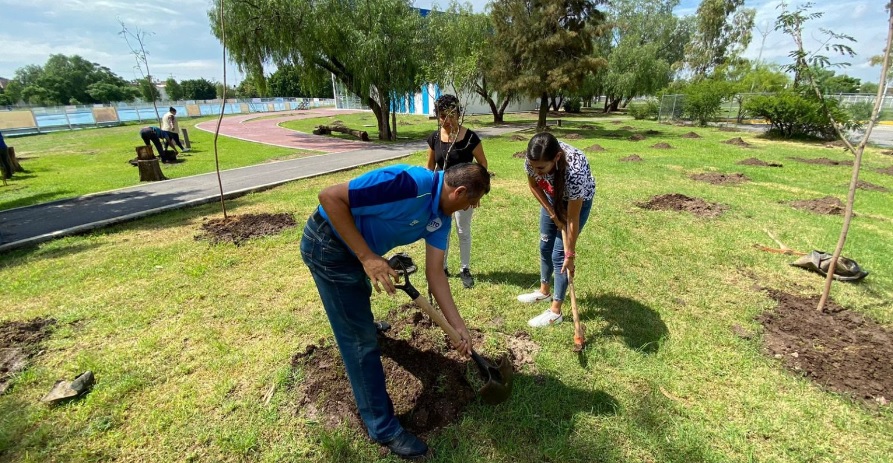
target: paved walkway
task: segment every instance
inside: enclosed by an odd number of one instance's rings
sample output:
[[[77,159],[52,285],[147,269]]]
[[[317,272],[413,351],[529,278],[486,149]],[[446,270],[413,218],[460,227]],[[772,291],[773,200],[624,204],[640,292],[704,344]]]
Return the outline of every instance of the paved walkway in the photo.
[[[145,183],[132,187],[37,205],[0,211],[0,252],[22,247],[165,211],[219,200],[219,188],[215,172],[165,181]],[[426,145],[424,141],[390,145],[374,145],[358,142],[331,141],[324,143],[312,136],[280,128],[276,125],[283,120],[321,114],[319,109],[281,118],[260,119],[253,123],[242,116],[224,119],[228,124],[222,124],[221,134],[244,135],[243,139],[267,143],[260,134],[267,133],[270,144],[305,149],[329,150],[333,153],[227,170],[221,173],[225,197],[230,198],[251,192],[264,190],[287,182],[403,157],[424,149]],[[503,134],[521,129],[516,126],[475,130],[483,137]],[[257,131],[246,131],[245,127],[260,127]],[[347,146],[354,147],[352,151],[344,151]]]

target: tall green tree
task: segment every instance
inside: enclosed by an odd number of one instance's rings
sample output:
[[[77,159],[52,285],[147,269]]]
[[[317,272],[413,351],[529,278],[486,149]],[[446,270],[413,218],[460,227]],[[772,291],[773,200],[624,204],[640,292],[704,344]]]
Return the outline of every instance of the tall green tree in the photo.
[[[178,101],[183,99],[183,91],[182,87],[178,81],[172,77],[169,77],[165,82],[165,90],[167,94],[169,100]]]
[[[138,89],[131,86],[120,86],[105,82],[97,82],[87,86],[87,92],[93,100],[105,103],[120,102],[127,102],[132,101],[138,97],[140,93]]]
[[[671,81],[674,70],[681,65],[683,48],[690,38],[689,23],[681,20],[673,14],[673,10],[678,4],[679,0],[612,0],[607,11],[609,22],[613,27],[607,37],[607,65],[598,76],[602,81],[602,91],[606,95],[605,112],[617,110],[620,104],[637,96],[652,95]]]
[[[140,95],[144,101],[150,102],[154,102],[158,100],[160,96],[160,93],[150,75],[149,77],[140,79],[137,81]]]
[[[408,0],[322,0],[311,2],[284,2],[277,0],[215,0],[209,15],[214,34],[220,39],[225,36],[225,44],[233,60],[263,88],[266,83],[263,74],[264,63],[273,63],[280,67],[291,64],[301,71],[301,81],[320,85],[334,76],[344,87],[371,108],[378,122],[379,139],[396,139],[396,121],[391,117],[391,102],[397,97],[415,92],[422,84],[421,57],[424,42],[422,18]],[[224,21],[218,19],[218,9],[222,1]]]
[[[586,75],[605,65],[605,59],[593,56],[594,40],[603,32],[604,14],[595,7],[604,2],[600,0],[494,0],[489,8],[494,28],[493,48],[497,63],[502,63],[495,78],[499,89],[539,98],[540,104],[537,129],[544,130],[551,96],[577,90]]]
[[[426,49],[430,52],[424,66],[426,80],[442,87],[451,87],[456,90],[460,99],[465,100],[475,95],[489,106],[494,122],[502,122],[506,108],[515,96],[512,92],[498,92],[492,82],[493,67],[498,65],[493,58],[492,49],[493,29],[489,14],[474,13],[470,4],[460,4],[453,0],[445,11],[433,11],[427,16],[426,35],[429,42]]]
[[[217,98],[217,90],[215,84],[203,78],[198,79],[184,80],[180,82],[181,87],[183,91],[183,98],[189,100],[211,100]]]
[[[76,55],[70,56],[54,53],[43,66],[29,65],[17,70],[11,83],[15,82],[13,88],[21,99],[32,104],[50,105],[67,104],[84,104],[108,102],[109,95],[117,95],[122,98],[126,95],[130,95],[128,82],[105,67]],[[94,97],[88,90],[92,85],[101,83],[107,91],[98,93],[102,98]]]
[[[301,73],[294,65],[287,65],[278,68],[267,80],[268,90],[269,96],[282,97],[305,97],[309,96],[302,87],[301,78]]]
[[[745,0],[702,0],[697,10],[694,33],[691,40],[685,48],[685,53],[688,66],[696,80],[706,77],[719,65],[737,59],[750,43],[754,26],[755,9],[743,8]]]

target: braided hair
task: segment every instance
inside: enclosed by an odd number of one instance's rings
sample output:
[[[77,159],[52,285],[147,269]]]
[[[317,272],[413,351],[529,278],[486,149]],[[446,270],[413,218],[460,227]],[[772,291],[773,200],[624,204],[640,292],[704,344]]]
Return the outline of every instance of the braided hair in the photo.
[[[543,161],[550,162],[555,161],[557,156],[561,151],[561,147],[556,137],[550,133],[546,132],[542,132],[533,136],[529,141],[526,156],[529,161]],[[567,161],[566,156],[562,156],[555,162],[555,166],[553,184],[554,193],[553,200],[553,205],[556,215],[561,222],[566,222],[567,206],[564,197],[566,186]]]

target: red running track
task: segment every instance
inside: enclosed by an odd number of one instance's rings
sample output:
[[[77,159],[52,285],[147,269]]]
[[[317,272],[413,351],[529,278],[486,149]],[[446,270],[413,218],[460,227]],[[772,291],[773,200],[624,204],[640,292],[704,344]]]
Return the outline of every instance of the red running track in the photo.
[[[278,117],[270,117],[270,113],[255,113],[240,115],[226,116],[222,119],[219,134],[225,136],[242,140],[289,148],[318,151],[325,153],[331,153],[351,151],[371,146],[366,142],[334,139],[328,136],[318,136],[288,129],[278,126],[282,122],[291,120],[347,114],[362,112],[361,110],[341,110],[329,108],[316,108],[297,112],[290,112]],[[197,128],[207,132],[214,133],[217,125],[217,119],[196,124]]]

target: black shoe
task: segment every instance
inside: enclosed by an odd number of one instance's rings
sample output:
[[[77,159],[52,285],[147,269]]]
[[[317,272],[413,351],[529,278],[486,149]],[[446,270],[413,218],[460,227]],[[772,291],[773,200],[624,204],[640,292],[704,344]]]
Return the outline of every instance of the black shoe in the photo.
[[[394,439],[385,444],[391,452],[404,459],[417,460],[421,460],[428,457],[429,451],[427,444],[409,432],[404,430]]]
[[[470,272],[469,268],[463,268],[460,273],[459,276],[465,288],[472,288],[474,284],[474,279]]]
[[[391,326],[388,322],[384,321],[374,321],[374,324],[378,333],[382,333],[386,332],[390,330]]]

